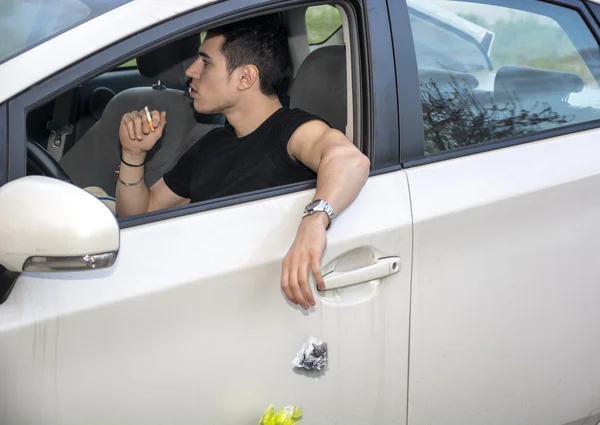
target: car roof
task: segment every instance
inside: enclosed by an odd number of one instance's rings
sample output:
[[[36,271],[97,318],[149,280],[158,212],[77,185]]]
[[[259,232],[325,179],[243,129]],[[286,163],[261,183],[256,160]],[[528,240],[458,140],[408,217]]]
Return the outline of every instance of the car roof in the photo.
[[[210,3],[216,0],[172,0],[168,1],[146,0],[135,0],[118,7],[71,29],[24,52],[8,60],[0,65],[0,94],[0,104],[35,84],[76,62],[116,42],[144,29],[183,13]],[[109,4],[111,0],[85,0],[100,4]]]

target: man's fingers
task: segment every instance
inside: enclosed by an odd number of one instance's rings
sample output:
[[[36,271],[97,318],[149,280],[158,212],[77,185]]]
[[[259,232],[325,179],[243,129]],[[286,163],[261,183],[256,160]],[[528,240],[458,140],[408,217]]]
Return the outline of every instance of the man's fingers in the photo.
[[[289,285],[292,292],[297,302],[302,308],[306,309],[310,308],[300,288],[300,285],[298,281],[298,277],[299,263],[292,263],[292,265],[290,268],[289,281]]]
[[[142,134],[145,135],[149,134],[151,130],[150,131],[150,126],[148,120],[147,114],[146,114],[145,110],[140,110],[138,113],[140,119],[139,123],[141,130]]]
[[[297,302],[290,287],[289,282],[289,266],[285,260],[282,269],[282,278],[281,287],[289,301],[295,304],[297,304]]]
[[[313,258],[310,265],[312,274],[316,282],[317,286],[317,288],[321,291],[325,289],[325,285],[324,281],[320,267],[320,262],[318,258]]]
[[[166,111],[164,111],[160,113],[160,126],[163,127],[165,126],[167,122],[166,119]]]
[[[137,111],[133,111],[131,114],[133,118],[134,125],[135,131],[135,138],[140,141],[143,139],[142,129],[143,127],[141,114]]]
[[[300,266],[298,270],[298,277],[300,288],[302,292],[304,297],[308,302],[312,306],[316,305],[314,299],[309,283],[309,278],[308,273],[309,265],[307,261],[303,261]]]
[[[151,131],[147,118],[148,117],[143,116],[142,119],[142,131],[144,135],[148,135]]]
[[[155,110],[154,109],[151,113],[152,121],[154,128],[157,128],[159,125],[161,120],[159,119],[161,118],[160,115],[159,111]]]
[[[122,120],[122,123],[126,126],[128,130],[128,134],[131,140],[135,140],[136,137],[135,132],[135,127],[133,121],[133,120],[130,114],[125,114]]]

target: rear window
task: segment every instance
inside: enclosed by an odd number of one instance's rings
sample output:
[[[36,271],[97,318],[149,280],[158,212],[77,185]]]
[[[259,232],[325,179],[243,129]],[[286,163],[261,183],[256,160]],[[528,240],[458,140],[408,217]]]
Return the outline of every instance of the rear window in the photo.
[[[307,34],[310,45],[317,45],[325,42],[342,27],[342,19],[340,13],[335,7],[328,5],[320,5],[307,8],[306,15]]]
[[[56,0],[52,1],[44,0],[0,0],[0,7],[0,52],[0,63],[47,40],[52,38],[67,30],[131,1],[132,0]]]

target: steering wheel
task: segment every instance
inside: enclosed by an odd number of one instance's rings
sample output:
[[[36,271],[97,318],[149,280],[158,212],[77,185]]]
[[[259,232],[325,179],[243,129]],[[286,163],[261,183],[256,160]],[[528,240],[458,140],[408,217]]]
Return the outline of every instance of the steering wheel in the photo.
[[[72,181],[58,162],[43,148],[36,142],[29,138],[26,139],[27,154],[27,175],[39,175],[51,177],[70,183]]]

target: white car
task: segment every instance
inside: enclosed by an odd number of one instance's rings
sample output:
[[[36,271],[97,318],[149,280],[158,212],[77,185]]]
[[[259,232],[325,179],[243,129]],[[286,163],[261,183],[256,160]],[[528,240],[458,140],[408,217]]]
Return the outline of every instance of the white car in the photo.
[[[596,425],[600,420],[600,52],[600,3],[580,0],[337,0],[328,4],[302,0],[54,0],[4,0],[0,10],[0,425],[162,424],[257,424],[268,405],[303,407],[302,424],[353,425],[495,424]],[[238,195],[123,219],[112,214],[116,166],[119,162],[118,122],[124,112],[149,106],[168,110],[168,128],[148,164],[147,181],[158,180],[201,135],[224,122],[221,116],[194,116],[182,70],[194,57],[203,32],[212,26],[260,14],[280,12],[289,24],[294,77],[282,101],[316,114],[344,132],[371,160],[372,172],[359,197],[332,225],[322,263],[327,289],[315,292],[318,304],[307,313],[287,302],[280,289],[281,264],[316,185],[314,181]],[[322,370],[297,369],[291,361],[310,336],[327,342],[328,365]]]

